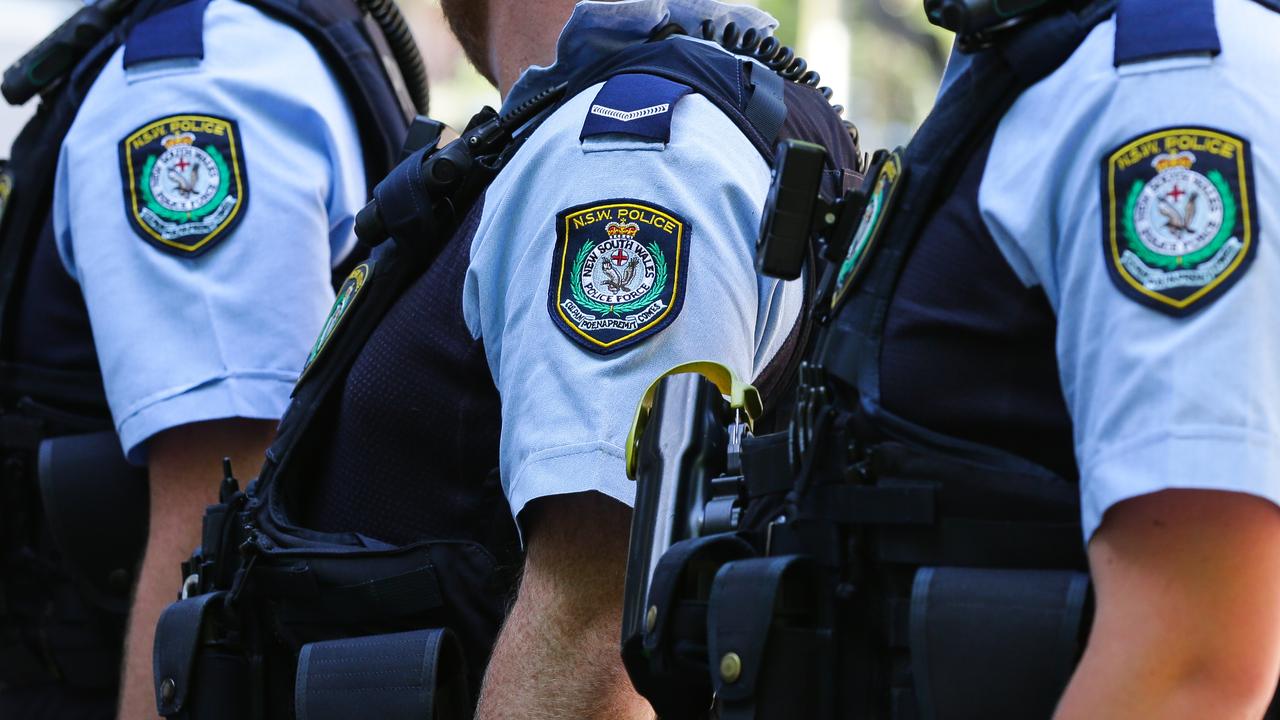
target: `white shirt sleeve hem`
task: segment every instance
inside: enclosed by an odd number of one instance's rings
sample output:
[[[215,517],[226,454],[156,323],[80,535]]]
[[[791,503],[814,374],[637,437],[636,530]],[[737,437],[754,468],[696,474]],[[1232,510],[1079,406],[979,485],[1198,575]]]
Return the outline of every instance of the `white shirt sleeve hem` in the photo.
[[[634,506],[635,484],[625,476],[625,452],[614,444],[595,442],[553,448],[532,454],[522,465],[506,491],[512,514],[520,531],[523,545],[523,529],[520,525],[520,514],[530,501],[546,497],[595,491],[630,507]]]
[[[296,377],[291,374],[274,371],[251,371],[213,379],[190,388],[176,388],[169,392],[155,395],[132,409],[131,413],[118,421],[117,428],[121,443],[130,462],[138,466],[146,463],[145,442],[159,432],[190,423],[232,418],[278,420],[287,408]]]
[[[1280,478],[1273,476],[1280,463],[1280,441],[1266,434],[1228,428],[1214,428],[1192,434],[1169,431],[1130,440],[1081,468],[1082,486],[1082,522],[1085,543],[1089,541],[1101,523],[1107,510],[1121,501],[1169,489],[1192,489],[1237,492],[1256,496],[1280,505]]]

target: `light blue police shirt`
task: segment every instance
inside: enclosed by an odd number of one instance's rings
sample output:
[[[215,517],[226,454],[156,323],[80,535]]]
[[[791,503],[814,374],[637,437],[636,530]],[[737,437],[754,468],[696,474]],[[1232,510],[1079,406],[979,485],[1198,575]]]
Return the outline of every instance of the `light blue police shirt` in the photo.
[[[1007,261],[1026,285],[1042,287],[1058,317],[1057,348],[1062,387],[1072,419],[1081,481],[1083,524],[1086,540],[1096,531],[1109,507],[1129,498],[1176,487],[1241,492],[1280,502],[1280,335],[1276,324],[1280,277],[1280,98],[1273,79],[1280,62],[1280,15],[1250,0],[1216,0],[1216,18],[1222,49],[1221,55],[1173,58],[1114,67],[1115,20],[1099,25],[1065,65],[1022,95],[999,124],[978,197],[983,217]],[[1159,311],[1125,296],[1109,276],[1104,245],[1104,165],[1109,153],[1132,139],[1168,128],[1209,128],[1245,139],[1252,145],[1252,172],[1257,204],[1253,216],[1261,230],[1252,264],[1214,301],[1182,317]],[[1179,215],[1178,207],[1198,185],[1168,183],[1168,218]],[[1208,164],[1210,151],[1194,150],[1141,160]],[[1218,211],[1203,199],[1216,193],[1203,189],[1199,215],[1213,219]]]
[[[629,505],[634,501],[634,484],[625,477],[624,446],[635,408],[645,388],[659,375],[679,363],[696,360],[721,361],[743,378],[754,378],[776,353],[796,321],[802,302],[803,286],[760,277],[754,270],[754,245],[771,176],[768,165],[733,122],[700,95],[687,95],[675,105],[668,144],[615,136],[578,139],[600,84],[569,100],[538,128],[487,192],[464,287],[464,317],[474,336],[483,339],[491,371],[502,399],[501,479],[515,517],[532,499],[594,490]],[[664,207],[685,220],[689,232],[687,283],[682,311],[668,327],[626,349],[603,356],[583,349],[556,327],[547,307],[559,211],[616,197]],[[646,40],[651,30],[668,20],[696,29],[705,16],[714,19],[718,31],[730,19],[739,27],[774,28],[777,22],[757,9],[703,0],[632,0],[628,2],[580,2],[561,36],[555,65],[529,68],[505,100],[508,108],[562,79],[572,69],[600,60],[621,47]]]
[[[277,419],[284,411],[294,382],[333,299],[330,270],[354,247],[354,213],[362,206],[366,190],[361,148],[353,116],[337,83],[313,47],[297,31],[236,0],[213,0],[206,11],[203,61],[163,61],[123,68],[123,48],[111,59],[88,94],[60,152],[54,202],[54,224],[61,260],[84,294],[111,411],[124,449],[132,462],[145,462],[145,441],[158,432],[184,424],[226,418]],[[122,195],[121,141],[150,121],[182,114],[217,116],[238,122],[248,192],[242,218],[230,233],[202,255],[186,257],[160,250],[134,233]]]

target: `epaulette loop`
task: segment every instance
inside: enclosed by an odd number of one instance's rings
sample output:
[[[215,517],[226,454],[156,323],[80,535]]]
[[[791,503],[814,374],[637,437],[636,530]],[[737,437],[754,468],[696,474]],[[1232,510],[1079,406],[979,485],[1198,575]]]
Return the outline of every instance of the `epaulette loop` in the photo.
[[[159,60],[204,59],[203,37],[205,12],[210,0],[184,0],[165,7],[141,20],[131,29],[125,43],[124,66],[128,69],[140,64]]]
[[[1116,12],[1116,33],[1114,63],[1116,67],[1128,64],[1168,57],[1191,55],[1218,55],[1222,50],[1216,26],[1214,0],[1120,0]]]

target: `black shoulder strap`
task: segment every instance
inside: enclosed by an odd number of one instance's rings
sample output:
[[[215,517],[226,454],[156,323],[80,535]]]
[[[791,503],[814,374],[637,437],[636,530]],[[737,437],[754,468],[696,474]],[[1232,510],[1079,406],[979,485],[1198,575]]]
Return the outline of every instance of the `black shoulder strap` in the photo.
[[[16,295],[20,269],[27,264],[37,242],[49,222],[59,149],[90,87],[103,67],[123,41],[124,31],[118,26],[94,45],[42,101],[34,116],[21,131],[14,143],[8,169],[12,183],[3,222],[0,226],[0,358],[9,357],[12,349],[7,330],[13,320],[12,300]]]

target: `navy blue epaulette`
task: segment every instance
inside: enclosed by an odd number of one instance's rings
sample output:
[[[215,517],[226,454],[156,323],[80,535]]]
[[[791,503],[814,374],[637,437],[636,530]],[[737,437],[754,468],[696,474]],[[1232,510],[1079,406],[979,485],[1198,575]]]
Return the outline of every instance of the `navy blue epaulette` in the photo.
[[[599,91],[590,107],[579,140],[602,135],[621,134],[661,143],[669,143],[671,125],[675,107],[678,101],[693,90],[690,86],[651,74],[625,73],[610,78]]]
[[[1117,67],[1128,64],[1168,57],[1195,55],[1215,56],[1222,51],[1217,29],[1213,0],[1120,0],[1116,10],[1116,33],[1114,63]]]
[[[140,64],[161,60],[202,60],[204,56],[203,36],[205,12],[210,0],[171,0],[159,3],[157,9],[132,27],[125,42],[124,65],[126,69]]]

